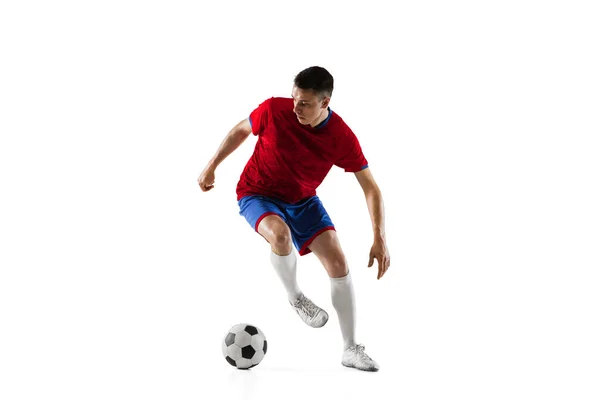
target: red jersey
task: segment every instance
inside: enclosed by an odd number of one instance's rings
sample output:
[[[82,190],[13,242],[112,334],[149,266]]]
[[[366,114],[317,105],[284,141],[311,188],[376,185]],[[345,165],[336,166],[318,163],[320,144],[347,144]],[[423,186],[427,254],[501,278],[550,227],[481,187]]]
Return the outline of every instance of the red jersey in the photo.
[[[243,196],[260,195],[277,198],[291,204],[315,195],[318,188],[334,164],[348,172],[357,172],[369,166],[358,140],[355,135],[338,114],[328,109],[330,115],[323,122],[314,128],[309,125],[303,125],[298,121],[293,109],[293,99],[273,97],[264,101],[251,113],[249,118],[253,134],[259,136],[253,153],[242,173],[236,189],[238,202]]]

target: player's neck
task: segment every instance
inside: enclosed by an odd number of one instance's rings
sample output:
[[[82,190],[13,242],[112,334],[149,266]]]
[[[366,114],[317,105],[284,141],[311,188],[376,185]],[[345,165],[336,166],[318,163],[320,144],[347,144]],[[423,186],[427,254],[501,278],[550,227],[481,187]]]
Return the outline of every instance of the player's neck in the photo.
[[[311,124],[312,129],[313,128],[317,126],[323,122],[328,117],[329,113],[329,108],[327,107],[326,109],[322,111],[319,117],[315,122]]]

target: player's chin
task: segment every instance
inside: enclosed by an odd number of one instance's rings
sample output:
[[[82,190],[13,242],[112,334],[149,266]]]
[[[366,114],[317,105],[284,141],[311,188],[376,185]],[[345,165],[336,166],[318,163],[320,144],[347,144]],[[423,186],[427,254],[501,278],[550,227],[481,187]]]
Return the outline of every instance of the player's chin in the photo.
[[[302,124],[304,125],[309,124],[309,121],[303,117],[297,116],[298,121]]]

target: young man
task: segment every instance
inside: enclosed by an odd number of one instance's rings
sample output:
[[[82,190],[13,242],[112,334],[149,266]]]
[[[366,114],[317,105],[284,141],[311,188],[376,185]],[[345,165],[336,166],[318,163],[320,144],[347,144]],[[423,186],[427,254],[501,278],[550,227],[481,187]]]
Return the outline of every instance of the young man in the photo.
[[[210,191],[214,186],[216,167],[252,133],[259,137],[254,152],[242,173],[236,189],[240,213],[255,231],[264,237],[271,247],[270,259],[288,294],[289,302],[304,322],[312,327],[321,327],[328,321],[328,314],[303,294],[296,281],[296,256],[292,246],[303,256],[313,252],[324,266],[330,278],[332,304],[337,313],[344,344],[342,358],[342,365],[368,371],[377,371],[380,367],[364,351],[365,347],[355,341],[355,300],[353,286],[346,259],[339,242],[332,222],[316,193],[316,189],[334,165],[354,173],[365,195],[374,233],[374,242],[370,252],[369,268],[377,258],[379,280],[389,268],[390,258],[386,244],[384,224],[384,208],[381,193],[371,173],[356,136],[338,115],[329,108],[333,87],[333,77],[325,68],[314,66],[301,71],[295,78],[291,98],[269,98],[261,104],[245,119],[238,123],[229,133],[197,180],[202,191]]]

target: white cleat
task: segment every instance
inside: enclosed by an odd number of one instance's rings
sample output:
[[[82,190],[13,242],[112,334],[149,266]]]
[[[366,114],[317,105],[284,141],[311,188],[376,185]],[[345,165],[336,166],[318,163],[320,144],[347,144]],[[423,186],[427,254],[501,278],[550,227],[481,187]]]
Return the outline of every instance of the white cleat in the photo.
[[[293,302],[290,303],[297,313],[306,324],[314,328],[318,328],[324,326],[328,320],[329,317],[327,312],[314,304],[312,301],[302,294],[301,294],[299,298]]]
[[[364,351],[365,347],[359,344],[350,347],[344,351],[342,359],[342,365],[348,367],[354,368],[365,371],[369,371],[374,372],[379,370],[379,365],[367,355]]]

